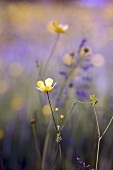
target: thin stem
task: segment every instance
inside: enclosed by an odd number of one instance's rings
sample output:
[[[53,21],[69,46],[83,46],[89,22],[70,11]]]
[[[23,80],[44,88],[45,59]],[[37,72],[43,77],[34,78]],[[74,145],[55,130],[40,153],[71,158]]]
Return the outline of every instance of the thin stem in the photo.
[[[48,99],[51,110],[53,120],[56,131],[57,133],[57,126],[53,112],[52,106],[50,100],[49,93],[47,92]]]
[[[106,128],[101,136],[101,138],[102,138],[108,129],[113,119],[113,115],[112,117],[108,124]]]
[[[98,119],[95,107],[94,105],[94,110],[96,121],[97,126],[98,136],[100,139],[100,129]]]
[[[95,170],[99,169],[98,168],[98,161],[100,148],[100,141],[102,139],[98,137],[98,145],[97,150],[96,163],[96,169]]]
[[[97,150],[96,163],[96,169],[94,170],[97,170],[98,166],[98,161],[100,148],[100,141],[101,139],[100,134],[100,130],[99,123],[96,110],[94,105],[94,110],[96,121],[97,128],[98,136],[98,145]]]
[[[62,156],[62,152],[60,142],[58,144],[59,148],[59,152],[62,165],[62,170],[64,170],[64,166]]]
[[[31,123],[33,132],[34,138],[35,141],[37,154],[39,158],[41,164],[41,156],[39,148],[39,146],[36,133],[35,124],[36,123]],[[42,167],[40,165],[41,170],[42,170]]]
[[[100,141],[105,134],[109,127],[113,119],[113,115],[109,122],[102,135],[100,134],[100,130],[99,123],[96,110],[94,105],[94,111],[96,120],[98,135],[98,145],[97,150],[96,163],[96,169],[95,170],[99,169],[98,168],[98,163],[100,148]]]
[[[58,32],[56,40],[54,44],[51,52],[49,58],[48,58],[44,68],[43,74],[43,78],[44,77],[48,67],[49,67],[50,62],[53,54],[58,42],[60,35]]]
[[[68,121],[71,115],[74,108],[77,103],[84,104],[91,104],[91,102],[85,103],[80,101],[76,101],[78,102],[75,102],[69,114],[62,127],[61,130],[61,132]]]

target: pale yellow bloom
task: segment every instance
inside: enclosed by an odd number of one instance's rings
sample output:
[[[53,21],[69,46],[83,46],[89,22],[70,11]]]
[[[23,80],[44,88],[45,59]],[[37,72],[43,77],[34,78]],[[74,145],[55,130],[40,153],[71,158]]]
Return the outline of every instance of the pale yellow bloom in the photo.
[[[57,21],[51,21],[48,25],[48,30],[52,32],[63,33],[64,33],[68,30],[69,26],[68,25],[64,25],[60,23]]]
[[[54,88],[56,84],[56,82],[52,87],[53,81],[51,78],[47,78],[45,81],[45,85],[44,82],[40,80],[38,81],[37,82],[37,87],[36,88],[41,91],[46,93],[52,91],[53,87]]]

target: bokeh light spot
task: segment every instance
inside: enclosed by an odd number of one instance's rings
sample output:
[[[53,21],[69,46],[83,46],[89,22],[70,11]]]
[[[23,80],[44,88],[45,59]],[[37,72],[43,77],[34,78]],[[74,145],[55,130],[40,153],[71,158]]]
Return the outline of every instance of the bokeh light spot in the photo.
[[[14,110],[18,110],[22,109],[24,105],[24,101],[23,100],[20,96],[17,96],[13,98],[11,102],[11,105]]]
[[[48,105],[44,105],[42,109],[43,114],[48,116],[49,115],[51,114],[51,109],[49,105],[47,104]]]
[[[91,58],[91,62],[94,66],[99,67],[103,66],[105,62],[104,57],[100,54],[96,54]]]
[[[4,129],[0,129],[0,140],[4,138],[5,134],[3,130]]]
[[[10,75],[14,77],[17,77],[21,75],[23,71],[23,70],[22,66],[18,63],[12,63],[11,65],[10,63],[9,69]]]
[[[0,94],[2,94],[6,93],[8,88],[7,84],[4,80],[0,80]]]

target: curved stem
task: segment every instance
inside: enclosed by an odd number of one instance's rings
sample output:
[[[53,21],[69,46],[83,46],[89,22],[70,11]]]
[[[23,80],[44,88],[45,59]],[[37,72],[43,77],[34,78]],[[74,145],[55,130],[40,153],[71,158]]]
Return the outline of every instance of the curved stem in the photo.
[[[51,110],[53,121],[56,131],[57,133],[57,126],[53,112],[52,106],[50,100],[48,91],[47,93],[48,99]]]
[[[48,67],[49,67],[50,62],[53,54],[57,45],[60,35],[61,34],[57,34],[57,37],[51,52],[49,58],[48,58],[44,68],[43,74],[43,78],[44,77]]]
[[[101,136],[101,138],[102,138],[108,129],[113,119],[113,115],[112,117],[108,124],[106,128]]]

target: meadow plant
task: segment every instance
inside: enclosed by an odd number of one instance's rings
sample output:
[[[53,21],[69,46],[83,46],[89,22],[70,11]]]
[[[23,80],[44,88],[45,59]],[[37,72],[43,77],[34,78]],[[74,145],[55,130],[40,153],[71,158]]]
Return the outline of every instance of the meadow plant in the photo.
[[[47,74],[47,70],[53,57],[56,47],[60,37],[60,34],[64,33],[68,30],[69,26],[67,25],[63,25],[56,21],[52,21],[51,23],[50,21],[48,28],[50,29],[57,34],[57,37],[53,47],[49,56],[46,62],[42,72],[42,80],[38,80],[36,84],[36,89],[40,91],[46,95],[50,107],[52,118],[49,123],[47,129],[47,133],[46,133],[44,145],[42,153],[42,155],[40,151],[38,139],[36,133],[36,129],[35,127],[36,121],[35,119],[31,120],[31,122],[34,138],[35,140],[37,153],[40,164],[41,165],[37,167],[43,170],[45,169],[45,162],[48,146],[50,134],[50,129],[52,128],[55,129],[56,139],[57,148],[56,153],[52,162],[50,166],[50,169],[54,169],[54,166],[57,161],[58,152],[59,150],[59,154],[60,162],[61,162],[59,170],[61,169],[64,170],[68,170],[66,166],[65,165],[65,161],[63,158],[63,150],[61,146],[61,141],[64,142],[63,137],[63,132],[65,127],[69,121],[70,118],[76,105],[80,104],[85,105],[92,105],[92,108],[94,111],[95,118],[98,135],[97,148],[96,158],[96,162],[93,169],[89,169],[92,170],[99,170],[98,165],[99,161],[100,149],[100,143],[102,139],[107,131],[113,119],[113,117],[112,116],[110,120],[103,133],[100,132],[100,126],[97,113],[98,101],[95,95],[90,95],[90,97],[87,96],[85,92],[79,90],[76,90],[76,95],[81,96],[86,100],[82,101],[78,100],[79,101],[73,101],[73,105],[70,111],[67,115],[65,113],[61,113],[61,109],[60,106],[62,106],[68,99],[68,94],[70,93],[69,88],[76,88],[72,80],[72,75],[78,68],[79,67],[83,70],[88,71],[92,66],[92,64],[88,61],[90,61],[91,49],[85,45],[86,41],[88,41],[84,38],[80,44],[80,45],[77,53],[73,52],[69,53],[66,56],[64,60],[65,62],[65,66],[68,67],[67,71],[60,71],[60,75],[63,76],[63,80],[62,85],[59,89],[55,89],[59,82],[53,84],[53,79],[51,78],[46,78],[45,80],[45,74]],[[76,159],[79,166],[80,167],[77,167],[78,170],[82,170],[90,168],[90,167],[89,163],[88,165],[84,162],[81,159],[78,155]],[[56,90],[58,91],[56,96],[56,102],[53,107],[51,102],[50,93],[51,93]],[[87,76],[83,76],[82,79],[86,81],[92,81],[92,78],[91,78]],[[52,126],[52,121],[54,125],[54,128]],[[68,63],[67,61],[66,59],[68,59]],[[85,66],[84,64],[85,61]],[[67,89],[67,94],[66,92]],[[57,117],[56,115],[57,112]]]

